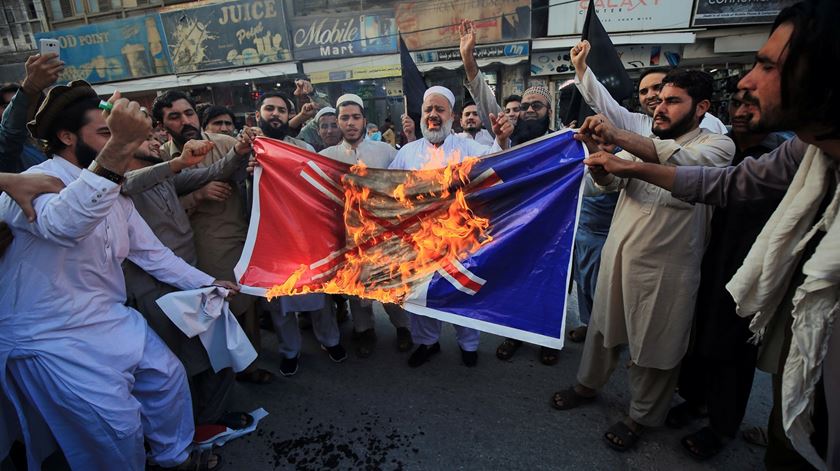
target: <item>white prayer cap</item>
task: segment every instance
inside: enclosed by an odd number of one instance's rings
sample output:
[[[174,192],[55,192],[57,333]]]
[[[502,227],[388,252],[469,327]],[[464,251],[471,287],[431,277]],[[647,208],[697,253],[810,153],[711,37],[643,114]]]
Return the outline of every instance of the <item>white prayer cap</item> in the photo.
[[[336,106],[337,109],[342,103],[351,102],[359,105],[364,110],[364,104],[362,98],[355,94],[344,94],[337,99]]]
[[[445,87],[439,86],[432,86],[425,91],[423,99],[425,101],[427,97],[433,94],[438,94],[444,96],[450,103],[454,109],[455,103],[455,97],[452,91]]]
[[[331,107],[323,107],[316,113],[315,118],[314,117],[316,123],[319,121],[320,117],[321,117],[326,114],[336,114],[336,109]]]

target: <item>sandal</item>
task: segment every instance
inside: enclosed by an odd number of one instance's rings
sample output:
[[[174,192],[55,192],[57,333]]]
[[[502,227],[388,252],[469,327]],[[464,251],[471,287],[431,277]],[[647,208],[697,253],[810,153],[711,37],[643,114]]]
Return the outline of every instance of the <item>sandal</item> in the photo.
[[[590,396],[585,396],[578,393],[573,386],[564,390],[556,392],[552,395],[551,406],[558,410],[568,410],[576,408],[587,403],[592,402],[596,399],[596,395]]]
[[[245,412],[230,412],[222,416],[215,424],[221,425],[234,430],[241,430],[249,427],[253,424],[254,420],[253,416]]]
[[[682,428],[697,420],[708,416],[708,413],[693,404],[686,401],[679,404],[670,409],[666,417],[666,424],[668,427],[677,429]]]
[[[751,444],[767,448],[769,442],[768,438],[767,429],[764,427],[754,426],[749,428],[742,431],[742,436],[744,440]]]
[[[498,359],[503,360],[509,360],[514,356],[516,352],[521,346],[523,342],[518,340],[507,338],[499,346],[496,351],[496,355]]]
[[[264,385],[272,382],[274,378],[274,374],[264,369],[257,368],[251,371],[244,371],[236,374],[236,380],[242,382]]]
[[[569,331],[568,336],[571,341],[575,343],[581,343],[585,341],[586,336],[588,329],[588,325],[582,325],[578,327]]]
[[[635,446],[640,436],[641,426],[639,430],[635,432],[623,421],[618,421],[604,433],[604,438],[609,446],[618,451],[626,451]]]
[[[550,366],[557,364],[559,360],[559,350],[551,348],[545,347],[541,347],[540,352],[540,362],[545,365]]]
[[[696,432],[685,436],[681,439],[681,443],[688,453],[694,458],[701,461],[708,459],[718,454],[725,447],[725,442],[709,427],[704,427]]]
[[[221,455],[212,453],[211,450],[194,450],[189,456],[187,460],[180,464],[174,467],[163,467],[156,465],[150,465],[145,469],[154,471],[161,470],[169,470],[186,471],[190,470],[199,471],[217,471],[223,468],[223,463]],[[215,461],[214,465],[210,466],[210,461]]]

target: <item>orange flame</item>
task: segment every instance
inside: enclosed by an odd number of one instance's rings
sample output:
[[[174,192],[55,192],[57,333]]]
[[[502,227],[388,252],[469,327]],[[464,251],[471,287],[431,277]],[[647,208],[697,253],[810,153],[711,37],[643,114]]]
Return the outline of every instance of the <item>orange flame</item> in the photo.
[[[341,180],[345,190],[344,219],[346,231],[346,247],[336,258],[337,262],[331,269],[302,265],[284,282],[271,288],[265,295],[270,299],[276,296],[317,292],[354,295],[387,303],[402,303],[414,285],[430,277],[451,259],[461,260],[491,241],[489,220],[475,215],[466,198],[470,182],[469,174],[479,159],[470,156],[461,162],[459,154],[446,156],[441,148],[435,148],[422,170],[402,173],[371,170],[360,162]]]

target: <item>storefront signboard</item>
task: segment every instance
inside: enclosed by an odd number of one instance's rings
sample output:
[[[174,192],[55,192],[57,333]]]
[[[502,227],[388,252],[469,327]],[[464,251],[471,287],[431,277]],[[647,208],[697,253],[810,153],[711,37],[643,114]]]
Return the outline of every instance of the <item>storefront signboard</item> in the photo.
[[[682,46],[674,44],[664,45],[628,45],[616,46],[616,50],[620,57],[626,69],[638,69],[654,67],[672,67],[678,65],[682,54]],[[558,50],[554,51],[540,51],[531,54],[531,76],[540,76],[570,73],[574,71],[569,58],[569,50]]]
[[[587,10],[591,6],[595,7],[598,18],[607,32],[642,31],[682,28],[689,26],[693,4],[693,0],[581,0],[575,1],[550,2],[555,4],[549,7],[548,36],[557,36],[581,34]]]
[[[709,26],[739,24],[748,24],[771,23],[782,9],[799,1],[800,0],[739,0],[735,2],[719,0],[698,0],[693,21],[693,26]]]
[[[475,49],[475,57],[478,59],[489,59],[507,57],[521,57],[528,56],[529,52],[529,42],[518,42],[516,43],[485,45],[478,45]],[[461,57],[459,48],[448,48],[434,50],[414,52],[414,59],[417,64],[426,64],[438,62],[453,61],[460,61]]]
[[[410,51],[435,48],[457,47],[460,43],[458,25],[462,18],[474,19],[477,30],[477,42],[481,44],[505,42],[529,38],[531,33],[531,0],[487,0],[447,1],[411,1],[398,3],[396,7],[396,23]]]
[[[329,16],[316,15],[292,19],[292,39],[294,47],[294,57],[299,60],[393,53],[397,51],[398,39],[394,14],[390,9],[356,14]]]
[[[92,84],[168,74],[172,74],[172,65],[167,50],[159,15],[150,15],[123,19],[40,33],[35,34],[36,41],[42,38],[58,39],[61,48],[60,57],[65,63],[65,68],[60,78],[62,83],[74,80],[85,80]]]
[[[186,4],[168,8],[161,11],[161,17],[175,71],[181,73],[279,62],[291,60],[292,56],[282,0],[253,0],[246,2],[233,1],[216,3],[203,2]]]

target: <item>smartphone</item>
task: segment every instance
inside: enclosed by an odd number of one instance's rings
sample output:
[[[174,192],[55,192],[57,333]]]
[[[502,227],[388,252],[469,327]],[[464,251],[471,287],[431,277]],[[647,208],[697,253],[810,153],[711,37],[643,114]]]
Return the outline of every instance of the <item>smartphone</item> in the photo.
[[[60,44],[58,40],[52,39],[43,38],[39,40],[40,52],[41,56],[42,55],[53,52],[60,55]]]

